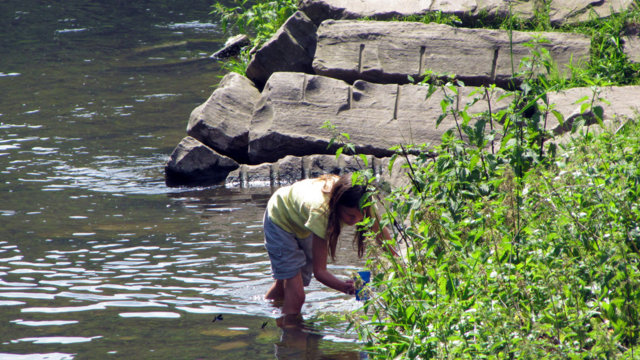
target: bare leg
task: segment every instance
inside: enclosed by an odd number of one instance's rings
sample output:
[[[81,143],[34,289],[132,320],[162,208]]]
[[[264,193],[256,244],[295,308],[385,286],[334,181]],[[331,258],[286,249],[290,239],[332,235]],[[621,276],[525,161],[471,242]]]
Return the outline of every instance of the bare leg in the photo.
[[[276,280],[270,289],[269,289],[265,295],[265,299],[269,300],[280,301],[284,300],[284,280]]]
[[[282,311],[285,315],[295,315],[300,314],[303,303],[304,305],[305,297],[304,286],[302,278],[301,273],[299,273],[292,278],[284,280],[284,303]]]

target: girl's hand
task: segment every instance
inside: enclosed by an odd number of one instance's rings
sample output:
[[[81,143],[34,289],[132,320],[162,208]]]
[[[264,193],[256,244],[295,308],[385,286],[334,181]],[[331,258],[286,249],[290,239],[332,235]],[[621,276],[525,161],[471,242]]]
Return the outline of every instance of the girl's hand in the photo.
[[[354,281],[351,279],[347,279],[349,280],[344,281],[344,286],[342,290],[345,294],[351,295],[355,295],[356,289],[355,291]]]

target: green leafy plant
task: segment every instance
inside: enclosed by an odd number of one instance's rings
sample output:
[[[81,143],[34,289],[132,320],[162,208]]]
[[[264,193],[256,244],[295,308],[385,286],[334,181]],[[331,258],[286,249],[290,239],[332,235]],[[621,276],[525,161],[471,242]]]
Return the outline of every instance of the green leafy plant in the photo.
[[[429,73],[422,85],[431,87],[428,93],[443,92],[441,119],[452,117],[456,127],[444,134],[440,146],[413,145],[399,146],[388,170],[401,166],[411,182],[405,187],[396,189],[385,198],[386,210],[381,216],[382,223],[394,231],[394,245],[404,247],[404,257],[395,257],[373,246],[367,266],[373,274],[371,286],[376,289],[361,311],[350,318],[373,358],[391,359],[500,358],[535,359],[564,358],[637,358],[640,333],[640,169],[636,159],[640,153],[639,122],[630,120],[617,128],[603,128],[600,88],[594,85],[591,96],[577,100],[583,114],[591,114],[601,132],[597,135],[581,126],[587,121],[574,123],[578,137],[564,145],[554,144],[546,124],[547,116],[556,116],[561,124],[564,120],[549,101],[547,93],[559,87],[548,79],[553,70],[542,43],[532,43],[531,54],[520,67],[521,89],[507,93],[513,104],[502,111],[473,114],[469,110],[480,98],[491,99],[494,88],[481,88],[466,98],[460,96],[458,83],[433,81],[441,78]],[[343,144],[351,138],[331,128]]]
[[[414,15],[402,17],[397,17],[393,20],[400,21],[421,22],[426,24],[431,23],[444,24],[453,26],[457,26],[462,24],[461,19],[457,15],[444,13],[441,11],[431,11],[426,13],[423,15]]]
[[[245,33],[252,37],[252,45],[248,48],[243,50],[239,57],[230,59],[225,65],[226,69],[232,71],[240,73],[244,75],[250,58],[250,48],[258,48],[272,36],[297,9],[297,1],[293,0],[254,1],[244,0],[233,0],[230,6],[225,5],[220,2],[216,2],[211,13],[220,16],[223,31],[228,32]]]

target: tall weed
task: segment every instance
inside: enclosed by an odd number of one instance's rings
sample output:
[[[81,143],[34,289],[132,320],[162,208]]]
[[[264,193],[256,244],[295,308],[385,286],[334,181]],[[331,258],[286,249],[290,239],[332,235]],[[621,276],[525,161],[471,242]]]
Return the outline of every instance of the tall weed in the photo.
[[[374,358],[446,359],[451,358],[515,358],[519,359],[582,358],[638,358],[640,329],[640,168],[637,161],[640,151],[640,128],[637,122],[629,121],[617,131],[605,129],[598,135],[583,129],[575,140],[561,146],[551,142],[545,119],[550,116],[562,118],[548,101],[547,93],[556,88],[549,80],[548,55],[533,43],[532,55],[523,62],[520,75],[524,80],[522,90],[511,92],[512,106],[498,113],[470,114],[467,109],[480,98],[475,96],[466,104],[460,103],[455,84],[423,84],[445,93],[441,118],[452,117],[457,126],[444,134],[439,146],[399,147],[390,169],[402,161],[410,183],[386,196],[387,207],[381,222],[393,230],[396,243],[404,247],[406,256],[400,258],[378,253],[380,248],[374,249],[368,265],[373,274],[372,288],[377,291],[364,305],[363,312],[351,319]],[[594,100],[599,97],[595,86],[593,96],[584,100],[583,107],[601,118],[602,113]],[[423,151],[417,157],[408,156],[417,148]],[[489,98],[490,88],[479,91]]]
[[[223,31],[228,32],[246,33],[252,37],[252,44],[249,48],[258,48],[272,36],[293,13],[297,12],[297,0],[289,0],[254,1],[244,0],[233,0],[232,5],[228,6],[218,2],[212,5],[213,9],[211,13],[220,16]],[[244,75],[250,58],[250,49],[244,49],[240,56],[236,58],[232,58],[223,65],[227,70],[240,73]]]

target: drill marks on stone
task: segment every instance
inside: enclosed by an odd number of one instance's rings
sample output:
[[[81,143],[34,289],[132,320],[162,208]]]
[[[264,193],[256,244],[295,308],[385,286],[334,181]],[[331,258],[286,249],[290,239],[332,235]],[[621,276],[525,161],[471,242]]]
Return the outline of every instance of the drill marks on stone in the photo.
[[[307,101],[306,94],[307,90],[308,82],[307,76],[305,75],[302,80],[301,99],[303,101]]]
[[[423,68],[424,60],[424,56],[426,49],[426,45],[425,47],[424,45],[420,47],[419,56],[418,72],[417,73],[418,76],[422,76],[424,70]]]
[[[347,86],[346,89],[347,94],[346,95],[346,96],[341,103],[339,100],[339,105],[336,112],[336,116],[343,112],[348,111],[352,109],[353,94],[353,90],[351,86]]]
[[[362,73],[362,65],[363,53],[365,48],[365,44],[360,44],[359,48],[358,63],[358,73]]]
[[[498,47],[497,46],[494,50],[493,58],[491,68],[490,77],[491,81],[495,81],[496,77],[496,72],[497,64],[499,53],[500,48]]]
[[[398,116],[398,109],[400,94],[400,86],[399,83],[396,87],[396,95],[394,107],[393,116],[392,120],[397,120]]]
[[[509,33],[502,30],[455,28],[446,25],[403,22],[368,22],[345,20],[324,22],[319,28],[318,44],[315,55],[314,68],[316,74],[342,79],[350,83],[359,79],[383,83],[408,83],[408,76],[421,76],[428,70],[443,74],[454,74],[468,85],[475,85],[495,83],[499,86],[511,86],[512,76],[509,44],[513,44],[514,67],[518,65],[518,61],[529,54],[531,49],[527,44],[534,40],[534,35],[524,32],[513,32],[511,41]],[[571,58],[589,60],[590,39],[584,35],[559,33],[538,33],[535,35],[548,39],[550,45],[546,46],[559,66],[566,66]]]

